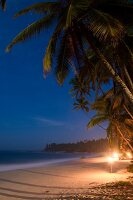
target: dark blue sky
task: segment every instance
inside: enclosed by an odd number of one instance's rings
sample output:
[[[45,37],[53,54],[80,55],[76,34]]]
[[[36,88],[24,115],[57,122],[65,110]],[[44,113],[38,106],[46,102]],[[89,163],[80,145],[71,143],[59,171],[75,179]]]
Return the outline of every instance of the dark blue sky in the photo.
[[[40,16],[29,14],[14,20],[13,15],[21,9],[37,1],[38,0],[7,0],[7,7],[6,12],[0,11],[0,20],[1,18],[0,27],[0,150],[13,149],[42,149],[46,143],[57,142],[68,142],[105,136],[102,129],[98,128],[91,129],[87,131],[86,124],[89,118],[92,114],[87,115],[81,111],[77,111],[73,110],[73,101],[69,93],[70,87],[66,80],[66,82],[63,87],[59,87],[56,82],[53,74],[49,75],[45,81],[43,75],[42,61],[46,46],[52,31],[50,30],[44,31],[37,37],[25,42],[25,43],[16,45],[10,53],[5,53],[5,48],[16,34],[30,23],[38,18]]]

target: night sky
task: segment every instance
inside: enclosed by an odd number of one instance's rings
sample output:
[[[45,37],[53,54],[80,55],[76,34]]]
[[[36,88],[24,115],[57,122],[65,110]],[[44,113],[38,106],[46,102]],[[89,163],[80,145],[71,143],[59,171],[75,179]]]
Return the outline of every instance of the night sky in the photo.
[[[52,32],[52,29],[43,31],[40,35],[29,40],[24,43],[19,44],[14,47],[10,53],[5,53],[5,48],[13,38],[13,37],[30,23],[39,18],[40,16],[31,13],[13,20],[14,14],[21,9],[38,1],[36,0],[7,0],[7,8],[5,12],[0,11],[0,89],[0,150],[8,150],[21,149],[34,150],[42,149],[46,143],[57,142],[57,143],[64,142],[69,142],[106,136],[103,130],[98,127],[87,130],[86,125],[88,120],[93,113],[86,114],[82,111],[77,111],[73,110],[73,100],[69,92],[70,88],[69,83],[68,85],[69,80],[66,81],[63,87],[59,87],[56,82],[53,74],[48,75],[46,81],[43,76],[42,60],[50,36]]]

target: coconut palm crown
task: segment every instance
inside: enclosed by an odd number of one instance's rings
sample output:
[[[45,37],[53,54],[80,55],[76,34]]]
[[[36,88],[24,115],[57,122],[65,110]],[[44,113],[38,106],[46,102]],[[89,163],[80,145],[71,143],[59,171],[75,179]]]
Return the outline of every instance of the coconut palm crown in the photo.
[[[122,68],[113,63],[110,63],[103,54],[103,50],[109,45],[115,48],[126,38],[128,38],[128,31],[130,27],[130,35],[133,33],[131,28],[133,24],[133,5],[131,2],[123,0],[101,0],[97,1],[93,0],[59,0],[51,2],[43,2],[32,5],[17,13],[16,16],[17,17],[31,11],[41,14],[41,18],[31,24],[27,27],[14,38],[7,48],[7,51],[11,50],[12,47],[19,42],[22,42],[34,35],[38,34],[41,31],[51,27],[51,26],[55,25],[55,29],[50,40],[45,53],[43,62],[44,70],[45,74],[51,70],[53,65],[56,76],[59,83],[62,84],[64,80],[67,76],[71,68],[74,72],[77,77],[81,69],[84,65],[84,60],[87,59],[87,67],[91,70],[93,69],[93,65],[86,55],[87,48],[91,48],[102,62],[101,67],[105,67],[109,72],[114,80],[119,84],[120,84],[126,94],[133,104],[133,97],[132,92],[128,86],[119,72]],[[124,43],[127,48],[126,49],[130,55],[132,61],[133,61],[132,50],[131,52],[127,44],[128,43]]]
[[[131,144],[130,143],[132,138],[133,124],[133,119],[131,113],[129,113],[133,111],[131,107],[126,105],[127,107],[127,109],[124,109],[124,101],[122,100],[122,96],[119,92],[119,95],[118,93],[114,95],[114,93],[111,88],[111,90],[107,92],[104,96],[101,97],[96,101],[92,104],[91,108],[96,111],[96,114],[91,119],[88,123],[87,127],[90,128],[96,125],[98,125],[106,121],[107,123],[108,121],[107,133],[110,143],[112,143],[118,138],[122,141],[126,142],[130,149],[133,151],[133,148]]]

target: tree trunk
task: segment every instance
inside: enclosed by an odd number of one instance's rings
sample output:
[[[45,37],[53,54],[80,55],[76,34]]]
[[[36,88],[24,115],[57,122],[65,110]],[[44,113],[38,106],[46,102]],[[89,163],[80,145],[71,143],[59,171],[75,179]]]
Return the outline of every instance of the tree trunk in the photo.
[[[113,68],[106,59],[101,53],[98,48],[97,50],[97,54],[106,67],[110,72],[115,81],[122,87],[123,91],[125,91],[126,94],[130,101],[130,103],[131,101],[133,105],[133,95],[126,85],[123,81],[118,74],[116,74],[115,70]]]
[[[129,90],[127,86],[123,81],[118,74],[117,75],[114,69],[111,65],[106,59],[104,56],[97,47],[93,44],[92,45],[92,40],[91,42],[89,38],[88,41],[90,45],[96,54],[98,58],[102,61],[104,65],[108,70],[111,74],[114,80],[115,81],[121,86],[123,90],[126,94],[132,104],[133,104],[133,95],[130,90]]]
[[[101,52],[95,45],[94,39],[93,38],[91,34],[86,27],[82,24],[81,23],[81,27],[82,27],[84,32],[84,36],[85,36],[88,42],[88,43],[92,49],[95,53],[97,57],[101,60],[104,65],[104,67],[106,67],[112,76],[112,77],[116,83],[120,85],[123,90],[126,94],[132,104],[133,104],[133,95],[132,93],[127,86],[123,81],[119,75],[118,73],[117,75],[112,65],[108,62],[106,58]]]
[[[127,69],[125,65],[124,67],[125,75],[127,79],[132,91],[133,91],[133,83]]]
[[[128,46],[124,40],[122,40],[121,43],[125,48],[128,52],[130,56],[132,63],[133,65],[133,54],[131,50]]]
[[[133,92],[133,82],[131,78],[132,74],[129,74],[128,69],[127,71],[127,65],[124,63],[123,59],[121,59],[121,55],[118,56],[117,55],[117,50],[115,55],[114,53],[114,61],[116,58],[116,63],[119,67],[119,68],[121,71],[121,77],[123,81],[124,81],[131,92]],[[128,59],[127,57],[127,61],[128,63]],[[132,67],[130,66],[128,66],[128,67]],[[115,57],[117,56],[117,58]]]
[[[125,138],[118,125],[116,125],[116,127],[120,135],[127,144],[133,153],[133,147],[132,146],[126,138]]]
[[[133,116],[125,105],[123,105],[124,108],[131,118],[133,119]]]

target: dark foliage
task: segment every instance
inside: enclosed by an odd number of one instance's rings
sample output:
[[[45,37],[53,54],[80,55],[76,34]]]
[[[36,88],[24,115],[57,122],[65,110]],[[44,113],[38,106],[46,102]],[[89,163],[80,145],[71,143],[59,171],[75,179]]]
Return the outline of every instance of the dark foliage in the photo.
[[[106,139],[99,139],[99,140],[83,141],[82,141],[75,143],[67,143],[57,144],[55,143],[47,144],[44,150],[44,151],[49,152],[60,152],[58,151],[67,152],[87,152],[91,153],[96,152],[94,153],[100,152],[104,152],[108,150],[109,149],[108,140]]]
[[[3,10],[5,10],[6,2],[6,0],[0,0],[0,4]]]

